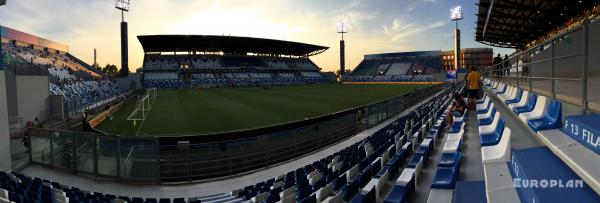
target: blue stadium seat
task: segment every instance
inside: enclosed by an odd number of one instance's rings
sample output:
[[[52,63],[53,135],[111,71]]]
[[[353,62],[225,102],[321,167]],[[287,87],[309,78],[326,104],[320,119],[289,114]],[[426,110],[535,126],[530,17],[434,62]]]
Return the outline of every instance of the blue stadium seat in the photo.
[[[403,186],[395,185],[391,190],[386,198],[385,197],[384,203],[402,203],[406,201],[409,191],[406,186]]]
[[[495,91],[496,95],[500,95],[504,94],[507,90],[508,89],[508,85],[504,84],[503,87],[502,86],[500,90],[496,89]]]
[[[485,125],[490,125],[492,123],[495,116],[498,116],[496,112],[497,112],[497,109],[495,108],[493,108],[491,114],[489,115],[492,115],[486,118],[478,119],[479,123],[480,126]]]
[[[485,108],[481,109],[479,109],[477,110],[477,114],[483,114],[487,113],[490,109],[490,108],[493,103],[491,100],[489,100]]]
[[[476,104],[483,104],[487,98],[488,96],[487,92],[484,92],[484,93],[481,98],[482,99],[478,99],[476,102]]]
[[[375,195],[376,190],[374,186],[368,189],[366,188],[362,190],[367,190],[367,192],[363,194],[363,193],[357,195],[349,202],[352,203],[371,203],[376,202],[376,193]]]
[[[390,174],[390,178],[395,177],[397,174],[398,176],[398,168],[399,170],[401,163],[402,165],[402,161],[400,157],[401,156],[394,156],[387,162],[386,167],[389,168]]]
[[[298,202],[301,203],[314,203],[318,202],[316,200],[316,196],[317,195],[313,194],[300,201]]]
[[[357,194],[359,189],[358,182],[359,181],[353,181],[343,188],[342,187],[343,196],[343,200],[347,202],[351,200]]]
[[[548,111],[546,113],[543,118],[530,120],[528,122],[528,126],[535,132],[542,130],[555,129],[561,128],[562,122],[562,106],[560,102],[556,100],[552,100],[549,105],[548,107]]]
[[[313,191],[312,192],[312,187],[305,187],[303,188],[299,188],[299,189],[296,193],[296,200],[299,201],[304,199],[308,197]]]
[[[531,112],[535,107],[535,105],[537,101],[537,95],[533,93],[530,93],[528,97],[528,100],[525,106],[521,107],[514,108],[513,111],[515,114],[519,115],[520,113]]]
[[[422,162],[424,163],[425,162],[425,158],[421,155],[416,154],[412,156],[407,165],[407,167],[412,168],[416,168],[419,163]]]
[[[502,138],[502,134],[504,131],[505,126],[505,122],[504,119],[499,119],[498,123],[495,130],[491,133],[485,134],[481,134],[480,137],[480,143],[482,147],[487,146],[491,146],[495,145],[499,143],[501,138]]]
[[[460,161],[462,157],[462,155],[460,151],[455,151],[457,152],[452,152],[442,153],[442,155],[438,164],[438,167],[452,167],[460,163]]]
[[[449,133],[459,133],[463,128],[465,123],[463,122],[465,121],[462,121],[458,122],[453,122],[451,127],[448,132]]]
[[[430,152],[432,149],[434,144],[431,139],[424,139],[417,149],[416,148],[415,154],[416,154],[420,155],[424,157],[428,157]]]
[[[492,84],[489,89],[493,91],[494,93],[497,92],[493,90],[495,90],[500,87],[501,87],[501,83],[497,82],[496,82]]]
[[[448,189],[454,189],[458,174],[458,165],[454,166],[456,167],[438,167],[432,183],[431,188]]]
[[[334,183],[333,191],[338,191],[345,186],[346,186],[347,182],[347,176],[346,178],[345,174],[340,175],[338,178],[337,177]]]
[[[518,91],[515,98],[510,100],[506,100],[505,103],[507,105],[514,103],[516,103],[520,102],[521,99],[523,95],[523,91],[522,89],[518,89]]]
[[[415,170],[413,169],[405,169],[396,181],[396,182],[387,196],[384,201],[384,203],[401,203],[406,201],[409,193],[411,193],[414,191],[415,183]]]

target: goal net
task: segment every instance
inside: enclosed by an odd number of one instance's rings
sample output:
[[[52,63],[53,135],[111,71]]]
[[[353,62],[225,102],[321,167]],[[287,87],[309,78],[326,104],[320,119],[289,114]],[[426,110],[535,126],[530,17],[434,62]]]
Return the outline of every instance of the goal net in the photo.
[[[147,89],[145,94],[137,101],[136,107],[132,113],[131,113],[127,119],[129,121],[133,121],[133,126],[137,126],[138,124],[141,126],[139,123],[143,122],[147,117],[157,96],[157,92],[156,88],[151,88],[153,89]]]

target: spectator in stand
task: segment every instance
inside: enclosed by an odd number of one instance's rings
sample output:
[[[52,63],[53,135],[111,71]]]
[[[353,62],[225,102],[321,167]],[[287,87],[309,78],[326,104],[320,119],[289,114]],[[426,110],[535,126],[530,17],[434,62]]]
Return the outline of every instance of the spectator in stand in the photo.
[[[480,81],[481,76],[476,67],[471,67],[471,69],[467,76],[468,99],[468,108],[470,109],[474,109],[476,105],[476,101],[479,97],[479,95],[481,80]]]
[[[37,128],[41,128],[40,122],[38,118],[36,118],[38,117],[34,118],[34,127]]]
[[[508,60],[509,58],[507,54],[505,54],[503,61],[504,61],[503,66],[504,70],[503,68],[503,76],[508,76],[509,72],[509,62]]]
[[[454,100],[450,108],[449,107],[445,113],[447,119],[446,120],[446,128],[448,128],[452,126],[454,116],[459,117],[463,116],[466,106],[464,99],[464,95],[457,93],[455,93],[453,97],[454,97]]]
[[[498,54],[495,58],[494,56],[493,62],[495,66],[495,72],[498,77],[500,74],[502,58],[500,54]]]

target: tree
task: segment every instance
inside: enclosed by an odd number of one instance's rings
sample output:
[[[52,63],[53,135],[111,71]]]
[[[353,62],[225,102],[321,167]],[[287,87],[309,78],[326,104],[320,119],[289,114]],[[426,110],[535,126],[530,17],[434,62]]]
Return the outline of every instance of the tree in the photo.
[[[118,69],[116,65],[112,64],[108,64],[103,68],[102,67],[101,71],[110,76],[114,76],[117,73]]]
[[[340,74],[340,70],[336,70],[335,72],[336,78],[339,78]],[[351,72],[351,70],[347,69],[345,69],[345,74],[343,75],[347,75],[346,76],[350,74]]]

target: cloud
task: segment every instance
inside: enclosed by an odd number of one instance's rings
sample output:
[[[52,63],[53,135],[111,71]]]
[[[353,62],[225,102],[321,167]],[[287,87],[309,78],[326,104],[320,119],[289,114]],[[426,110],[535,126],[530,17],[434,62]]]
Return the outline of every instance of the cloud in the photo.
[[[425,24],[425,25],[413,23],[406,24],[404,25],[400,25],[400,20],[395,19],[391,27],[392,28],[384,27],[384,33],[391,35],[391,41],[396,41],[401,40],[407,38],[413,37],[418,34],[437,28],[441,27],[448,24],[448,22],[442,20],[429,23]]]
[[[438,3],[437,0],[412,0],[408,5],[406,11],[408,12],[412,12],[419,8],[421,8],[432,4],[436,4]]]
[[[124,16],[129,23],[129,58],[131,71],[141,66],[143,61],[143,50],[136,37],[137,35],[172,34],[220,34],[270,38],[316,44],[331,47],[327,52],[310,58],[327,71],[339,68],[339,43],[340,37],[336,32],[336,22],[345,18],[349,23],[349,33],[345,36],[346,44],[347,68],[354,68],[362,59],[364,54],[383,52],[408,51],[419,49],[436,49],[452,47],[452,37],[447,36],[451,31],[451,27],[447,21],[447,8],[452,6],[449,2],[434,0],[355,0],[348,1],[332,0],[255,0],[250,2],[246,0],[206,0],[202,1],[174,0],[155,0],[151,1],[133,1],[131,11]],[[0,15],[3,25],[70,45],[70,52],[87,62],[92,63],[93,49],[97,47],[100,64],[110,63],[120,65],[120,46],[119,23],[121,19],[120,12],[114,9],[113,1],[103,0],[35,0],[19,1],[15,0],[0,8]],[[472,33],[468,33],[462,40],[472,44]],[[465,22],[469,22],[471,15],[465,15]],[[473,30],[471,26],[464,29]],[[467,5],[473,5],[470,0]]]

